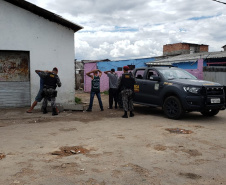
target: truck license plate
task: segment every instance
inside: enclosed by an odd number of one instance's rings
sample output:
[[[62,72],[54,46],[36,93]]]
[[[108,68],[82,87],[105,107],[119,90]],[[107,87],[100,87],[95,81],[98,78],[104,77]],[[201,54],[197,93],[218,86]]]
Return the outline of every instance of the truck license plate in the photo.
[[[214,98],[216,99],[211,99],[211,103],[220,103],[220,98]]]

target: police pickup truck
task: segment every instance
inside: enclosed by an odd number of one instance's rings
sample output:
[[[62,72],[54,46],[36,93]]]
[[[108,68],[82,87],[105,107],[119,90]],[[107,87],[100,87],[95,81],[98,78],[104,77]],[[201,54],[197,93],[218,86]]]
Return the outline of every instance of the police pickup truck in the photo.
[[[134,103],[139,104],[146,105],[154,107],[162,107],[163,110],[166,116],[171,119],[178,119],[182,117],[185,112],[197,111],[206,116],[213,116],[217,114],[220,110],[224,110],[225,106],[225,96],[224,87],[218,83],[203,80],[199,80],[194,76],[188,72],[182,69],[176,67],[170,66],[154,66],[148,67],[134,69],[133,72],[136,82],[134,86]]]

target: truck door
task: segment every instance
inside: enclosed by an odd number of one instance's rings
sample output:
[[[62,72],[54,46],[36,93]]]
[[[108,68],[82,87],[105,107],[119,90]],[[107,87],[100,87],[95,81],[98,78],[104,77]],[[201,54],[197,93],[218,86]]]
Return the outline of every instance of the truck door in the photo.
[[[143,84],[146,80],[145,78],[144,80],[144,75],[145,69],[139,69],[135,71],[134,75],[136,83],[135,83],[134,87],[134,91],[135,95],[134,98],[134,102],[138,102],[143,103],[145,102],[145,100],[143,92]]]
[[[149,69],[146,74],[146,76],[144,76],[144,80],[142,85],[143,85],[142,89],[142,93],[145,98],[145,102],[152,105],[159,105],[161,104],[160,95],[159,97],[161,88],[160,82],[161,84],[160,80],[156,80],[155,76],[160,78],[159,74],[155,70],[151,69]]]

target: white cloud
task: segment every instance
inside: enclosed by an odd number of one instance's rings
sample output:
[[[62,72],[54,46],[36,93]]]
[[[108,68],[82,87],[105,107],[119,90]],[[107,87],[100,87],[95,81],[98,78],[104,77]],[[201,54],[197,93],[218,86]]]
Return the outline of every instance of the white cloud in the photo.
[[[124,0],[116,0],[112,1],[100,0],[79,0],[75,1],[67,0],[29,0],[30,2],[56,13],[71,21],[84,27],[85,28],[75,34],[75,51],[77,59],[81,60],[90,59],[88,60],[107,59],[114,60],[136,58],[142,58],[162,55],[162,51],[163,45],[181,42],[187,42],[201,44],[208,44],[211,51],[220,51],[222,46],[226,44],[225,42],[226,32],[224,31],[226,27],[226,16],[225,11],[226,5],[221,4],[210,0],[195,0],[191,1],[187,0],[132,0],[128,1]],[[221,0],[225,2],[226,0]]]

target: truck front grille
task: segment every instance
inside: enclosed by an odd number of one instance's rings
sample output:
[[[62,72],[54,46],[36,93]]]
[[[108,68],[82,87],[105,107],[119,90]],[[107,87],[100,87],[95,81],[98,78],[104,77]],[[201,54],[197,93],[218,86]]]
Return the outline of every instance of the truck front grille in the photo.
[[[205,92],[207,96],[222,95],[224,94],[224,88],[222,87],[205,87]]]

